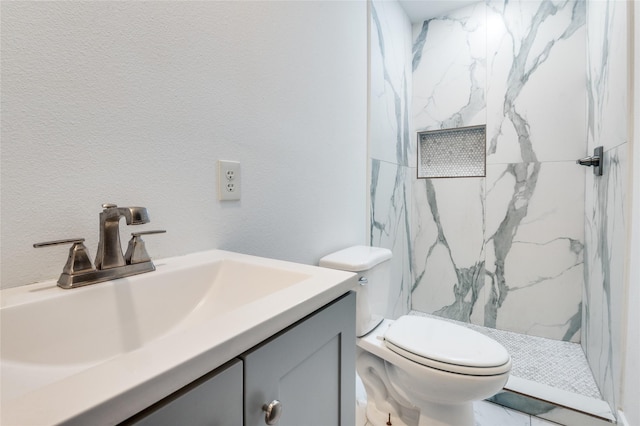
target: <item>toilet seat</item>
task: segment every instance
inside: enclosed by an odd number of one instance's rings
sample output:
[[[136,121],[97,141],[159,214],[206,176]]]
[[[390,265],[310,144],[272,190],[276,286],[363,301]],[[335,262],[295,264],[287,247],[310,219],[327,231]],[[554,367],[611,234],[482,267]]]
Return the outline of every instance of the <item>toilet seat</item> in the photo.
[[[504,374],[510,370],[511,366],[510,356],[504,347],[489,337],[468,328],[441,320],[416,316],[402,316],[390,325],[384,334],[385,347],[405,358],[422,365],[453,373],[476,376],[488,376]]]

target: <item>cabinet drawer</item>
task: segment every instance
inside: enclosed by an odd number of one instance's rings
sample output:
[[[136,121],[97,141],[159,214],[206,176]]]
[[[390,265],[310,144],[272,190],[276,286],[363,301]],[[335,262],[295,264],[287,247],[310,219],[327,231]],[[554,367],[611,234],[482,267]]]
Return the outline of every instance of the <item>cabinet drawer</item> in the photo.
[[[243,374],[242,361],[236,359],[175,393],[137,415],[123,424],[141,426],[167,426],[186,425],[219,426],[243,426],[242,392]]]

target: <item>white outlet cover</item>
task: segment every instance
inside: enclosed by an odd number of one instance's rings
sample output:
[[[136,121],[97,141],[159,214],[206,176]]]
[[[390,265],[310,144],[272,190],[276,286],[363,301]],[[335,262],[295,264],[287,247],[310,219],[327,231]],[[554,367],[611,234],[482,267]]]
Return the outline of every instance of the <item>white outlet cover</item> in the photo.
[[[229,201],[240,200],[241,192],[241,186],[240,163],[236,161],[218,160],[218,197],[220,201]]]

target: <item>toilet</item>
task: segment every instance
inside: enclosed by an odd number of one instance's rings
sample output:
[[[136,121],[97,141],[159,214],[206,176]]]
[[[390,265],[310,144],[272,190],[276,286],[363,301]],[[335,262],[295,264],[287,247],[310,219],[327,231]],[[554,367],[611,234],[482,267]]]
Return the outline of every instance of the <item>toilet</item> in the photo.
[[[384,318],[391,284],[390,267],[391,251],[383,248],[364,246],[354,246],[323,257],[319,264],[324,267],[358,273],[356,320],[357,352],[356,368],[367,394],[366,414],[368,422],[374,426],[474,426],[473,402],[487,398],[499,392],[508,380],[512,360],[505,348],[493,339],[465,327],[435,318],[406,315],[394,320]]]

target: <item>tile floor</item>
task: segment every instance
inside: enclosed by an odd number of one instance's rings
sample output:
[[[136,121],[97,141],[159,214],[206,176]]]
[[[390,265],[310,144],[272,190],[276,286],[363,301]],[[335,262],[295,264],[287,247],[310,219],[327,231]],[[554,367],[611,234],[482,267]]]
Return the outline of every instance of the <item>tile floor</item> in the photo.
[[[551,422],[513,410],[485,401],[481,401],[474,404],[475,426],[546,426],[557,425]]]

